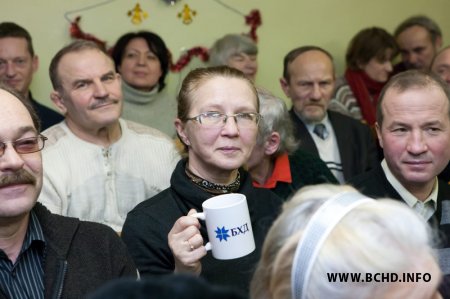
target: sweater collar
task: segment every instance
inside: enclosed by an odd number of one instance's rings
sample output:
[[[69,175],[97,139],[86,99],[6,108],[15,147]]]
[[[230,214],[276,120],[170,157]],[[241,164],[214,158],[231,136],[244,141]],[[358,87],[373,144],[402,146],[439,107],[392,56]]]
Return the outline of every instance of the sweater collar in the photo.
[[[122,89],[124,100],[128,102],[139,104],[147,104],[155,100],[156,98],[155,96],[158,92],[158,85],[157,85],[150,91],[144,91],[138,90],[129,85],[123,80],[122,81]]]

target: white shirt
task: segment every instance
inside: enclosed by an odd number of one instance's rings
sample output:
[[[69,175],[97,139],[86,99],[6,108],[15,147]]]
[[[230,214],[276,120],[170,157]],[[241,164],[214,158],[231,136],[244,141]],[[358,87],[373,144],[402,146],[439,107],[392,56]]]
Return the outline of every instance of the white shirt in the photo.
[[[432,190],[431,194],[423,201],[419,200],[404,187],[391,172],[384,158],[381,164],[382,168],[385,174],[388,181],[399,194],[404,201],[420,215],[424,220],[428,221],[437,209],[438,183],[437,177],[435,180],[435,183]]]
[[[132,122],[120,119],[122,134],[119,140],[107,148],[84,141],[72,133],[64,121],[44,131],[43,135],[49,138],[42,152],[44,173],[43,187],[39,199],[48,209],[54,213],[102,223],[110,226],[116,231],[121,231],[127,214],[132,209],[139,203],[159,193],[170,185],[170,177],[180,157],[171,139],[160,131]]]

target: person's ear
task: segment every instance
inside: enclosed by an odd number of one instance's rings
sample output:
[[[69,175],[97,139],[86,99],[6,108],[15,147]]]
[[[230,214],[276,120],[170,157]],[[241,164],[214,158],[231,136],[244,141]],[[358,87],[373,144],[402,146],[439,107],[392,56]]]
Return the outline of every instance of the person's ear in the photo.
[[[359,70],[363,70],[365,66],[366,65],[361,62],[361,61],[357,61],[357,63],[356,63]]]
[[[290,89],[288,81],[284,78],[280,78],[280,84],[281,88],[287,97],[290,98]]]
[[[441,36],[437,36],[435,41],[435,45],[436,51],[440,49],[442,46],[442,38]]]
[[[280,134],[277,132],[272,132],[267,138],[264,144],[264,153],[268,156],[270,156],[274,154],[279,148],[281,140],[280,138]]]
[[[66,114],[67,110],[66,106],[65,101],[61,95],[58,91],[55,90],[51,92],[50,97],[52,101],[61,113],[64,115]]]
[[[174,122],[175,127],[179,138],[183,144],[189,147],[190,145],[190,141],[185,131],[185,124],[178,118],[176,118]]]
[[[39,65],[39,59],[37,55],[35,55],[32,59],[32,68],[34,74],[37,70]]]
[[[381,132],[381,128],[377,122],[376,121],[375,126],[376,132],[378,141],[381,148],[383,148],[383,142]]]

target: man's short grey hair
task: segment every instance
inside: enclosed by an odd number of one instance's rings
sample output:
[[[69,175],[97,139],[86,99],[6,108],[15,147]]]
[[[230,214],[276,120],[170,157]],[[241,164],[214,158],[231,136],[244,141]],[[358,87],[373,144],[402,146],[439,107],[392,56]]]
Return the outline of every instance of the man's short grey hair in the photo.
[[[332,298],[336,299],[353,298],[367,299],[372,298],[381,298],[389,289],[378,283],[349,282],[345,284],[328,282],[325,273],[394,273],[413,272],[429,258],[435,258],[435,253],[431,247],[431,232],[425,221],[406,205],[394,200],[382,199],[361,204],[353,209],[336,224],[326,239],[313,266],[305,298]],[[295,194],[292,199],[284,204],[282,212],[269,230],[264,243],[261,258],[251,283],[250,298],[255,299],[291,299],[291,275],[294,255],[303,231],[314,213],[326,202],[337,194],[356,191],[353,187],[326,184],[304,187]]]
[[[240,34],[228,34],[223,37],[217,40],[213,45],[209,51],[209,62],[210,66],[214,66],[227,65],[229,59],[233,56],[242,53],[249,55],[257,55],[258,49],[255,43],[252,39],[247,36]]]
[[[440,28],[437,23],[430,18],[424,15],[416,15],[418,16],[413,16],[407,19],[400,24],[396,29],[394,33],[394,37],[396,38],[403,32],[413,26],[418,26],[422,27],[427,30],[430,35],[432,42],[435,43],[438,38],[443,36]]]
[[[95,50],[105,54],[111,61],[113,65],[114,63],[111,57],[107,54],[103,48],[102,48],[96,43],[92,41],[82,40],[75,40],[58,51],[52,59],[50,63],[49,70],[49,74],[52,85],[54,89],[58,91],[62,91],[62,87],[61,76],[58,72],[58,67],[61,61],[64,56],[70,53],[75,53],[87,50]]]
[[[294,128],[286,105],[284,101],[278,98],[268,91],[262,88],[257,88],[260,107],[260,113],[262,118],[259,124],[259,133],[257,139],[257,144],[262,146],[272,132],[278,132],[280,136],[280,145],[277,151],[272,155],[276,157],[284,153],[292,154],[298,147],[299,143],[294,136]]]
[[[409,70],[400,73],[392,77],[383,88],[381,92],[377,103],[376,112],[376,119],[379,126],[381,127],[384,117],[382,106],[385,96],[388,91],[392,89],[397,91],[401,93],[407,90],[415,88],[426,88],[434,86],[443,91],[448,101],[448,114],[450,118],[450,89],[447,83],[444,81],[437,75],[433,73],[419,70]],[[425,102],[428,99],[424,99]]]

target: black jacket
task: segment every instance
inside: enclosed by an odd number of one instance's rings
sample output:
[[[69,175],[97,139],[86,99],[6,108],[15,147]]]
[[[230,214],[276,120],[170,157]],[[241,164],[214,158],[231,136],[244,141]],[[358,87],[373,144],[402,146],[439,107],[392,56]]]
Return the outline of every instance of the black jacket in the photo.
[[[437,250],[440,267],[444,275],[444,279],[440,287],[440,291],[443,298],[450,298],[450,187],[446,182],[439,180],[439,185],[437,201],[437,208],[435,213],[428,221],[434,233],[437,237],[434,246]],[[362,193],[370,197],[377,198],[383,197],[398,200],[406,204],[400,195],[388,181],[381,166],[379,164],[375,169],[354,178],[349,182]]]
[[[288,200],[296,191],[305,186],[325,183],[338,184],[337,180],[322,160],[315,155],[299,149],[287,157],[289,157],[289,164],[291,173],[292,181],[291,183],[281,182],[277,182],[275,188],[270,189],[284,200]]]
[[[122,237],[128,248],[142,276],[160,275],[173,273],[175,267],[174,258],[168,244],[168,234],[178,218],[187,214],[190,209],[202,210],[202,203],[213,195],[204,191],[192,183],[185,173],[186,160],[181,160],[172,174],[170,187],[152,198],[141,203],[128,214],[122,232]],[[221,261],[213,258],[210,252],[201,260],[202,266],[201,276],[212,283],[231,286],[244,294],[248,293],[249,283],[256,265],[259,259],[263,242],[270,226],[279,213],[282,200],[268,189],[254,188],[250,177],[247,172],[240,170],[241,176],[241,183],[238,192],[246,195],[254,234],[256,249],[251,254],[237,259]],[[208,239],[206,227],[202,224],[200,231],[205,243]]]
[[[363,124],[359,121],[352,118],[333,111],[328,111],[328,117],[335,133],[340,154],[345,182],[357,175],[365,172],[375,167],[379,162],[378,154],[376,144],[369,127]],[[294,124],[296,138],[300,140],[300,148],[305,151],[312,153],[319,156],[317,147],[306,126],[295,113],[292,108],[289,113]]]
[[[41,123],[41,131],[43,131],[51,126],[52,126],[64,120],[64,116],[63,116],[55,111],[41,104],[33,98],[31,92],[29,94],[29,99],[39,118]]]
[[[44,286],[45,298],[83,298],[89,293],[110,280],[124,276],[137,277],[136,268],[125,246],[115,232],[110,228],[104,225],[96,223],[81,221],[75,218],[65,217],[52,214],[38,202],[33,209],[36,214],[44,234],[46,245],[44,260]],[[0,290],[0,299],[7,298]]]

